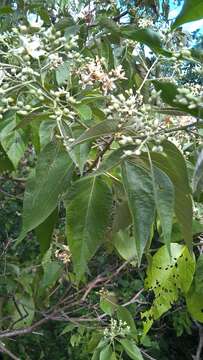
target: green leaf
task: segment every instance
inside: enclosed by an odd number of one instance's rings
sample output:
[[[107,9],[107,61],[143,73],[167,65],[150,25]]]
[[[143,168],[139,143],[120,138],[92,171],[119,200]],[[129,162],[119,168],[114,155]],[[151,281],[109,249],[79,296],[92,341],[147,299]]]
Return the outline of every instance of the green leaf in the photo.
[[[73,144],[73,146],[74,146],[83,142],[92,140],[99,137],[112,134],[116,132],[118,128],[118,123],[119,122],[106,120],[102,122],[85,131]]]
[[[203,191],[203,150],[202,150],[199,155],[197,161],[195,168],[194,174],[193,177],[193,192],[199,194]]]
[[[150,265],[147,270],[147,277],[145,283],[146,287],[154,292],[155,298],[153,303],[150,309],[142,314],[144,325],[144,333],[146,334],[149,330],[154,320],[158,319],[163,314],[170,309],[172,305],[182,294],[186,295],[191,285],[195,269],[195,256],[190,254],[187,247],[179,244],[171,243],[171,256],[169,255],[167,247],[165,245],[160,248],[153,257]]]
[[[42,150],[48,143],[49,143],[53,140],[54,130],[56,126],[56,121],[54,120],[49,119],[49,120],[42,121],[40,124],[39,130],[40,146]]]
[[[130,212],[129,207],[127,200],[125,200],[115,206],[115,213],[113,221],[113,225],[112,229],[113,233],[116,233],[120,231],[121,230],[123,230],[129,226],[132,222],[132,217]]]
[[[28,180],[25,191],[23,207],[23,224],[21,233],[17,241],[18,244],[24,237],[27,233],[43,223],[56,207],[60,193],[61,195],[66,189],[72,175],[72,164],[68,155],[64,148],[58,144],[50,143],[42,151],[39,156],[34,174]]]
[[[84,166],[85,166],[88,156],[90,149],[90,143],[83,143],[73,147],[70,151],[69,149],[69,154],[71,158],[75,164],[79,169],[80,170],[80,174],[83,175]]]
[[[131,314],[125,307],[121,306],[120,305],[117,311],[117,316],[119,321],[120,320],[127,323],[127,326],[129,326],[131,331],[131,335],[133,335],[136,341],[137,339],[137,330],[135,324],[135,322]]]
[[[40,243],[40,250],[42,255],[49,249],[52,238],[53,232],[58,216],[58,208],[56,208],[48,217],[48,218],[35,229],[35,232]]]
[[[150,29],[142,29],[136,30],[135,25],[127,25],[129,26],[125,26],[121,27],[121,36],[132,40],[137,41],[150,47],[153,51],[163,55],[166,56],[172,56],[171,52],[168,51],[163,48],[161,39],[160,35],[156,32]]]
[[[200,254],[200,256],[198,258],[196,266],[196,270],[194,279],[195,291],[196,292],[203,295],[203,254]]]
[[[60,86],[67,82],[70,78],[70,71],[68,62],[65,62],[59,66],[56,70],[56,80],[58,85]]]
[[[10,317],[11,315],[12,327],[15,329],[23,328],[31,325],[34,317],[35,311],[35,307],[34,302],[32,297],[27,294],[21,293],[16,293],[15,296],[15,300],[18,306],[18,310],[14,303],[12,299],[7,301],[7,307],[9,311]]]
[[[85,104],[78,104],[74,106],[74,108],[78,113],[82,120],[86,121],[91,120],[92,116],[92,112],[91,107]]]
[[[194,289],[192,286],[191,290],[186,298],[186,300],[187,308],[193,319],[203,323],[203,303],[202,298],[203,300],[203,296],[202,292],[201,294],[194,291]]]
[[[113,352],[111,356],[110,360],[117,360],[117,357],[115,352]]]
[[[82,276],[87,269],[87,264],[94,254],[104,238],[105,232],[108,225],[110,213],[111,213],[112,199],[111,191],[104,181],[98,178],[86,178],[88,179],[79,180],[73,185],[72,190],[66,203],[67,217],[67,239],[73,258],[74,269],[77,275],[77,279],[80,280]]]
[[[2,172],[7,170],[8,171],[12,171],[14,168],[12,163],[8,157],[5,151],[1,145],[0,143],[0,173],[2,173]]]
[[[135,243],[134,238],[130,236],[128,230],[121,230],[116,234],[114,235],[113,240],[114,245],[120,256],[124,259],[130,261],[133,266],[137,265],[137,251]]]
[[[139,349],[136,345],[135,342],[127,339],[121,339],[123,340],[119,340],[119,341],[127,354],[131,359],[136,360],[143,360],[142,354],[141,353]]]
[[[111,316],[112,316],[114,312],[117,307],[117,300],[115,294],[113,292],[109,292],[108,290],[107,294],[102,294],[100,298],[100,307],[104,312],[105,313]]]
[[[45,289],[49,287],[53,287],[61,275],[62,273],[62,265],[60,264],[56,261],[47,261],[49,262],[45,262],[43,265],[44,272],[41,284],[41,288]]]
[[[7,154],[8,158],[10,159],[13,164],[16,169],[17,167],[19,162],[21,158],[22,158],[27,147],[27,143],[25,137],[23,137],[23,133],[22,130],[15,130],[11,132],[1,141],[2,146]]]
[[[155,166],[159,168],[165,173],[166,173],[171,180],[174,186],[175,190],[175,211],[177,219],[180,225],[184,240],[189,248],[190,250],[192,247],[192,208],[191,191],[188,178],[187,170],[184,158],[180,151],[179,151],[175,145],[168,141],[164,141],[162,145],[163,145],[165,156],[161,154],[155,153],[151,153],[152,162]]]
[[[112,354],[112,350],[111,345],[107,345],[100,353],[100,357],[99,360],[110,360]]]
[[[203,118],[203,111],[202,107],[198,106],[194,109],[189,109],[187,105],[184,105],[180,103],[175,99],[178,94],[179,94],[178,90],[178,86],[170,82],[154,80],[152,81],[157,91],[161,91],[161,97],[164,102],[178,109],[190,114],[195,117],[199,118]]]
[[[168,176],[162,171],[158,168],[153,166],[151,159],[149,154],[150,165],[152,178],[153,188],[156,207],[162,228],[164,240],[170,252],[170,247],[172,228],[173,223],[174,203],[174,188],[173,184]]]
[[[184,0],[184,3],[180,13],[177,17],[175,21],[172,26],[172,28],[173,30],[179,26],[186,23],[193,21],[198,20],[203,18],[203,4],[202,0]]]
[[[123,182],[128,198],[130,211],[131,211],[133,221],[135,244],[136,250],[139,263],[140,263],[146,245],[150,238],[151,231],[152,225],[154,221],[155,211],[155,205],[153,193],[153,189],[151,177],[149,173],[145,169],[125,161],[122,167],[122,174]]]

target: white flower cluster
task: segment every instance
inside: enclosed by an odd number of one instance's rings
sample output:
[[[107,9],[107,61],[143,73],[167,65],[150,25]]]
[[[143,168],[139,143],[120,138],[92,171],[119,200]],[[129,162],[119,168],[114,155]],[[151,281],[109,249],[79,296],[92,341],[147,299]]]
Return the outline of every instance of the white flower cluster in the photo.
[[[111,340],[109,341],[113,341],[116,337],[125,337],[130,334],[130,328],[127,324],[127,323],[120,320],[111,319],[110,328],[106,327],[103,332],[105,338]]]
[[[55,252],[55,258],[59,260],[65,264],[70,263],[71,261],[71,259],[72,255],[68,246],[66,245],[62,245],[62,249],[57,249]]]
[[[86,58],[85,61],[90,60],[82,66],[81,67],[77,72],[80,78],[79,82],[82,86],[82,88],[86,88],[88,85],[91,86],[96,84],[100,84],[103,91],[105,95],[110,91],[114,90],[116,87],[115,81],[125,79],[125,75],[121,65],[107,73],[104,68],[104,65],[105,59],[101,58],[100,59],[97,55],[96,59]]]
[[[142,18],[138,20],[138,26],[141,28],[145,28],[152,27],[153,25],[153,20],[149,18],[143,19]]]

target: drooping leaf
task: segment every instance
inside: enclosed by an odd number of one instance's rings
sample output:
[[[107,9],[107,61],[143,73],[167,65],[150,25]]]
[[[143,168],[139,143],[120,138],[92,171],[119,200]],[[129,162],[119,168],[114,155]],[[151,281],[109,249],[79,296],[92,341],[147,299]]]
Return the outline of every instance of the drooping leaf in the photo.
[[[126,322],[128,327],[130,327],[131,334],[131,336],[132,334],[136,341],[137,339],[137,330],[135,324],[135,322],[129,310],[126,310],[128,309],[122,306],[119,306],[117,310],[117,314],[118,320],[121,320],[122,322]]]
[[[2,173],[4,171],[9,170],[7,171],[11,171],[15,168],[14,167],[12,163],[8,157],[5,151],[1,145],[0,143],[0,173]]]
[[[122,167],[122,174],[123,182],[128,198],[130,211],[131,211],[133,222],[134,234],[138,260],[140,262],[146,245],[150,238],[151,229],[154,221],[155,211],[155,205],[153,193],[153,187],[151,177],[149,173],[145,169],[125,161]]]
[[[172,29],[174,29],[183,24],[193,21],[198,20],[203,18],[203,4],[202,0],[184,0],[184,3],[180,13],[177,17],[175,21],[172,25]]]
[[[202,150],[199,155],[197,161],[195,168],[193,179],[193,189],[194,193],[200,194],[202,192],[203,188],[203,150]]]
[[[133,237],[130,236],[128,230],[121,230],[115,234],[113,238],[113,242],[116,249],[121,257],[126,260],[131,262],[132,265],[137,265],[137,251],[135,242]]]
[[[160,95],[163,101],[171,106],[190,114],[195,117],[200,118],[198,117],[203,118],[203,111],[202,107],[198,106],[194,109],[189,109],[187,105],[185,105],[181,104],[177,99],[176,101],[176,97],[179,93],[178,92],[178,86],[170,82],[154,80],[152,81],[157,91],[161,91]]]
[[[134,341],[126,339],[123,339],[119,340],[120,343],[129,357],[134,360],[143,360],[142,354],[137,346]]]
[[[23,137],[23,133],[22,130],[13,130],[15,131],[11,131],[6,137],[5,136],[1,143],[8,157],[13,164],[16,169],[20,160],[23,156],[28,144],[27,143],[25,137]]]
[[[69,82],[70,75],[70,71],[68,62],[65,62],[59,66],[56,70],[56,80],[58,85],[60,86],[67,82],[68,80]]]
[[[151,29],[141,29],[137,30],[134,25],[127,25],[129,26],[125,26],[121,27],[121,36],[135,41],[139,42],[148,46],[155,52],[165,56],[171,56],[171,53],[167,50],[163,48],[161,38],[157,32],[156,32]]]
[[[203,323],[203,300],[202,302],[203,297],[203,293],[200,293],[196,292],[194,287],[191,287],[191,289],[189,293],[186,298],[186,300],[187,308],[193,319]]]
[[[50,143],[42,151],[39,156],[34,174],[28,180],[25,191],[23,207],[23,224],[21,233],[17,241],[17,243],[23,239],[27,233],[43,223],[56,207],[60,193],[61,194],[66,190],[72,175],[72,163],[66,151],[60,144]]]
[[[150,164],[152,179],[154,195],[155,200],[156,208],[160,221],[162,227],[163,235],[164,240],[170,252],[170,247],[172,227],[173,222],[174,204],[174,187],[169,177],[162,171],[158,168],[153,166],[152,162],[150,157]]]
[[[147,271],[147,277],[145,283],[147,288],[153,291],[155,298],[150,310],[143,313],[142,316],[144,323],[144,330],[145,334],[148,332],[154,320],[158,319],[163,314],[170,309],[173,303],[178,299],[181,294],[186,295],[191,285],[195,269],[195,256],[190,254],[187,247],[179,244],[171,243],[171,256],[170,256],[166,245],[162,246],[153,257]]]
[[[99,178],[88,178],[76,182],[73,186],[72,190],[66,202],[67,218],[67,239],[73,258],[74,267],[78,280],[80,280],[82,276],[87,269],[87,264],[94,254],[102,241],[108,224],[112,203],[112,196],[111,191],[104,181]]]
[[[111,358],[112,354],[112,349],[111,345],[107,345],[100,353],[100,357],[99,360],[109,360]]]
[[[35,229],[35,232],[40,243],[40,250],[42,255],[49,249],[53,233],[54,228],[57,220],[58,214],[58,208],[56,208],[48,217],[48,218]]]
[[[96,138],[115,133],[117,130],[118,123],[116,121],[112,121],[106,120],[102,122],[85,131],[73,144],[73,146],[74,146],[83,142],[92,140]]]
[[[62,273],[62,266],[56,261],[47,261],[49,262],[45,262],[43,266],[44,272],[41,284],[41,288],[44,289],[48,288],[49,287],[53,287],[61,275]]]
[[[100,298],[100,307],[104,313],[108,314],[108,315],[112,316],[114,312],[117,307],[117,300],[116,296],[114,292],[109,292],[109,290],[106,294],[102,294]]]
[[[54,120],[49,119],[49,120],[42,121],[40,124],[39,130],[40,146],[42,150],[48,143],[50,143],[53,139],[54,130],[56,126],[56,121]]]
[[[9,299],[7,303],[7,306],[9,310],[9,312],[11,316],[11,323],[13,328],[16,329],[23,328],[32,324],[32,321],[34,317],[35,311],[35,307],[34,303],[33,298],[26,293],[16,293],[15,296],[15,301],[17,304],[18,308],[18,310],[13,301],[13,299]]]
[[[203,254],[200,254],[197,260],[195,276],[194,278],[195,292],[196,292],[203,295]]]
[[[155,166],[159,168],[165,173],[166,173],[171,180],[175,189],[175,213],[178,221],[181,227],[182,234],[185,241],[187,245],[191,250],[192,246],[192,208],[191,191],[188,178],[187,170],[184,158],[180,151],[179,151],[175,145],[168,141],[164,141],[163,144],[164,151],[166,155],[155,153],[151,153],[152,162]]]

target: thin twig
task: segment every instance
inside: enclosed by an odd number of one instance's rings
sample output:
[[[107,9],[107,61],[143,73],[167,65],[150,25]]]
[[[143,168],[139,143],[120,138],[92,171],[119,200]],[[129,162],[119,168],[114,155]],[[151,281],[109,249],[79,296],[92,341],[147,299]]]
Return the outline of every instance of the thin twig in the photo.
[[[197,323],[196,324],[199,330],[199,340],[197,349],[196,354],[194,358],[194,360],[200,360],[202,359],[201,356],[203,348],[203,326]]]
[[[0,345],[0,351],[1,353],[6,354],[12,358],[14,360],[19,360],[21,359],[17,357],[9,350],[3,345]]]

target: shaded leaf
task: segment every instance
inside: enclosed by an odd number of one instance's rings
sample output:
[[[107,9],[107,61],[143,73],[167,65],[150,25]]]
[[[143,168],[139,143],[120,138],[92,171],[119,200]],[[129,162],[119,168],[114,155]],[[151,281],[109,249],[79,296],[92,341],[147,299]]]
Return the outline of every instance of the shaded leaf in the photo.
[[[40,243],[40,250],[42,255],[49,249],[52,238],[53,232],[58,216],[58,208],[56,208],[48,217],[48,218],[35,229],[35,232]]]
[[[146,245],[150,238],[151,228],[154,221],[155,211],[155,205],[153,193],[153,188],[151,178],[149,173],[145,169],[125,161],[122,167],[122,174],[123,182],[128,198],[130,211],[131,211],[133,222],[134,234],[138,260],[140,262]]]
[[[58,198],[66,189],[70,181],[72,174],[72,164],[68,155],[64,148],[58,144],[50,143],[43,150],[40,154],[37,163],[36,168],[34,172],[27,182],[24,196],[23,211],[23,224],[21,233],[17,241],[17,243],[25,237],[26,233],[32,230],[44,222],[57,206]]]
[[[193,189],[194,193],[200,194],[202,192],[203,188],[203,150],[202,150],[199,155],[197,161],[195,168],[195,169],[193,177]]]
[[[119,341],[127,354],[131,359],[136,360],[143,360],[142,354],[141,353],[139,349],[136,345],[135,342],[127,339],[121,339]]]
[[[66,203],[67,219],[67,239],[73,258],[74,267],[78,280],[80,280],[82,276],[87,269],[87,264],[94,254],[102,241],[108,224],[111,211],[112,201],[112,196],[111,191],[104,181],[98,178],[88,178],[76,182],[73,186]]]
[[[112,354],[112,350],[111,345],[108,345],[101,351],[99,360],[110,360]]]

